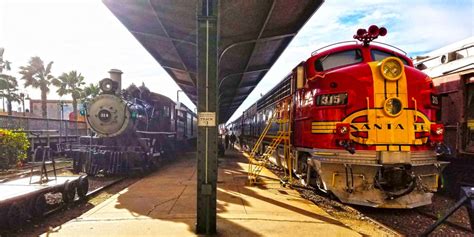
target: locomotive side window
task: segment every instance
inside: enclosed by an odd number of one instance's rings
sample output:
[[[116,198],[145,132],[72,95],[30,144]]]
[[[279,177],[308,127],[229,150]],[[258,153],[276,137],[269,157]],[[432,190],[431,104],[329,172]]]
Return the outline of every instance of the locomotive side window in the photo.
[[[407,65],[408,67],[409,63],[404,59],[405,58],[399,57],[395,55],[394,54],[379,50],[375,49],[372,49],[371,51],[371,55],[374,61],[380,61],[388,57],[396,57],[402,60],[403,64]]]
[[[357,49],[352,49],[354,50],[350,50],[339,52],[334,53],[323,56],[315,61],[315,67],[316,71],[320,72],[340,67],[345,66],[351,65],[359,63],[363,61],[363,59],[361,51]]]
[[[164,116],[169,117],[170,117],[170,108],[168,106],[164,106]]]

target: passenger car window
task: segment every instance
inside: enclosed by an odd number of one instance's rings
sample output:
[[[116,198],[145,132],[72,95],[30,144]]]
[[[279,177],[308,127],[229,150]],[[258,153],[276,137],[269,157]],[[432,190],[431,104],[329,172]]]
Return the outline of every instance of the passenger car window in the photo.
[[[399,57],[395,55],[384,51],[373,49],[371,51],[371,55],[374,61],[379,61],[384,59],[388,57],[396,57],[400,59],[405,65],[409,65],[407,61],[403,58]]]
[[[363,61],[362,55],[360,50],[356,49],[352,50],[350,50],[329,54],[320,58],[315,61],[315,67],[316,71],[320,71],[319,72],[328,70],[339,67],[346,66],[359,63]]]

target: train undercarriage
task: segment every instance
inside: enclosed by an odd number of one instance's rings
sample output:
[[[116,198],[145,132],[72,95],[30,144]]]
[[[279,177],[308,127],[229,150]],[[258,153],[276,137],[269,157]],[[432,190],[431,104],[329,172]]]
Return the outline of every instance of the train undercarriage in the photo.
[[[381,208],[413,208],[431,204],[433,195],[442,185],[440,174],[449,162],[440,161],[436,160],[436,153],[432,151],[408,152],[402,155],[403,152],[393,152],[388,153],[373,151],[358,151],[354,155],[344,150],[328,149],[295,148],[293,151],[291,168],[302,184],[312,186],[335,197],[344,203]],[[268,161],[278,166],[288,169],[288,164],[283,154],[283,147],[279,147]],[[393,162],[389,163],[382,156],[388,156],[392,157]],[[269,144],[264,142],[261,151]],[[396,159],[403,159],[403,163],[399,160]],[[385,163],[379,162],[384,159]]]
[[[362,162],[353,162],[357,160],[347,160],[342,156],[338,156],[338,152],[322,151],[315,151],[311,156],[307,155],[303,155],[307,163],[306,176],[306,183],[317,187],[324,191],[334,194],[341,202],[380,208],[413,208],[430,204],[433,193],[437,191],[439,187],[439,177],[442,170],[448,162],[441,162],[436,160],[434,156],[430,156],[424,152],[421,154],[414,153],[411,164],[403,163],[381,164],[377,162],[376,152],[366,152],[371,154],[371,159],[366,159]],[[369,154],[357,154],[358,158]]]

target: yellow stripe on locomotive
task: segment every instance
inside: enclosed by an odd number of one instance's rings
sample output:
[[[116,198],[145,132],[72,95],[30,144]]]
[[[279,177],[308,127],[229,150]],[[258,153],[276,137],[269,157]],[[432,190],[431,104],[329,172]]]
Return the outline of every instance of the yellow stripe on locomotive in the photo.
[[[422,136],[416,137],[414,133],[429,133],[430,129],[432,123],[427,116],[417,110],[417,101],[413,98],[409,100],[407,94],[407,81],[403,64],[400,59],[393,57],[389,57],[380,62],[373,62],[369,63],[372,72],[374,89],[374,93],[373,98],[367,98],[368,100],[373,99],[375,108],[369,108],[353,113],[341,121],[328,121],[320,122],[316,121],[312,122],[311,131],[314,134],[335,134],[337,123],[346,123],[350,124],[351,130],[350,139],[360,144],[371,145],[377,145],[377,151],[392,150],[410,151],[409,145],[419,145],[426,144],[428,140],[427,136]],[[360,117],[366,117],[368,122],[353,122]],[[367,137],[354,136],[354,132],[367,133]],[[396,148],[390,147],[396,144]],[[411,101],[412,107],[408,102]]]

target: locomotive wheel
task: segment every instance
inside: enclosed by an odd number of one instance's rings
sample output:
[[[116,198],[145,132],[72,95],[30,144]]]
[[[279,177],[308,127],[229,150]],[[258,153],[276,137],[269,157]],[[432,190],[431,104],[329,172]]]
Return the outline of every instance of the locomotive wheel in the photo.
[[[80,176],[78,180],[78,184],[76,189],[78,194],[79,198],[84,200],[86,197],[89,187],[88,177],[86,176]]]
[[[25,208],[24,207],[21,203],[16,203],[15,201],[10,207],[7,214],[7,219],[8,217],[7,223],[9,228],[12,229],[17,229],[21,227],[25,224],[27,216],[25,212]]]
[[[301,174],[304,180],[306,177],[308,166],[307,162],[309,155],[306,153],[302,153],[304,154],[301,154],[298,160],[298,167],[294,167],[293,169],[296,174]]]
[[[36,199],[33,200],[33,205],[34,205],[31,209],[31,214],[33,218],[39,218],[43,217],[45,212],[46,212],[47,206],[46,199],[43,193],[38,196],[34,198]]]
[[[63,202],[67,203],[71,203],[74,201],[75,195],[75,183],[68,180],[64,183],[64,188],[62,192],[62,196]]]

